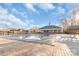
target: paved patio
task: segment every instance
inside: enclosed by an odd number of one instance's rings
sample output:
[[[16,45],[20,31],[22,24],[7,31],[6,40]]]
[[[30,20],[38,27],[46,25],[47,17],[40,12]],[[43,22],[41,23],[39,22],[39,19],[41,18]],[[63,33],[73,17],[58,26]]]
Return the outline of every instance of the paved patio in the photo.
[[[46,39],[47,37],[48,36],[44,37],[43,37],[45,41],[46,42],[40,41],[39,42],[31,41],[31,42],[24,39],[20,40],[22,39],[16,39],[18,37],[16,37],[12,39],[11,40],[15,39],[14,40],[15,41],[17,41],[15,43],[1,44],[0,45],[0,55],[31,55],[29,56],[34,55],[41,55],[56,56],[68,56],[77,55],[75,56],[79,55],[79,46],[78,48],[79,44],[79,39],[78,38],[74,38],[74,36],[73,35],[61,34],[58,34],[54,35],[50,35],[48,40]],[[6,38],[9,39],[13,37],[8,37],[10,38]],[[41,42],[43,43],[38,43]]]
[[[70,50],[66,44],[62,44],[57,42],[58,43],[53,43],[52,47],[51,45],[42,44],[36,43],[20,42],[21,41],[14,43],[10,44],[12,43],[5,45],[7,44],[1,45],[0,46],[3,48],[0,48],[0,55],[5,56],[11,56],[9,55],[14,56],[72,56],[73,55]]]

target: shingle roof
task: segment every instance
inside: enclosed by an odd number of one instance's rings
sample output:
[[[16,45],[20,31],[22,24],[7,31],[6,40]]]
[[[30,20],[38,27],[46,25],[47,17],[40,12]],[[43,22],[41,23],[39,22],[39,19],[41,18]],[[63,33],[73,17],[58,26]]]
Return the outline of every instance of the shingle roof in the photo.
[[[39,29],[49,29],[58,28],[62,28],[54,25],[49,25],[51,26],[45,26]]]

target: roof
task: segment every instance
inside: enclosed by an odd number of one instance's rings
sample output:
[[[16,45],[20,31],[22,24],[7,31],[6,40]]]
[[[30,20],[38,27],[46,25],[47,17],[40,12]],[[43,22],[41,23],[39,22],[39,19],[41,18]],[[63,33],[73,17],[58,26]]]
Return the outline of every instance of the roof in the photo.
[[[54,25],[49,25],[51,26],[45,26],[39,29],[51,29],[58,28],[62,28]]]

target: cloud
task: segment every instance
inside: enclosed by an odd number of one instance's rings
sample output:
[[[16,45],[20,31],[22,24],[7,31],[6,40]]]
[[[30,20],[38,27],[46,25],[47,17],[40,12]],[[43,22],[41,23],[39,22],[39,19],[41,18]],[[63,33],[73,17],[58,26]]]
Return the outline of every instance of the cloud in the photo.
[[[66,5],[70,7],[68,8],[74,9],[75,8],[79,8],[79,3],[69,3]]]
[[[5,23],[4,26],[5,24],[8,24],[8,27],[12,27],[12,28],[27,28],[27,27],[30,23],[32,23],[32,20],[27,20],[27,19],[24,21],[11,14],[10,15],[8,15],[8,17],[6,19],[4,18],[5,20],[2,20],[2,21],[6,21]],[[7,20],[7,21],[6,21]]]
[[[24,4],[25,7],[34,12],[39,13],[34,7],[35,6],[31,3],[28,3]]]
[[[60,16],[59,17],[64,15],[65,14],[67,13],[66,12],[65,8],[60,7],[56,7],[56,8],[53,12],[52,10],[52,15],[56,15],[54,17],[58,16],[56,17]],[[65,15],[65,16],[66,16],[67,15]]]
[[[24,21],[18,18],[11,14],[10,15],[9,14],[7,18],[4,17],[2,20],[2,23],[0,19],[0,24],[5,25],[5,27],[8,26],[6,27],[18,28],[27,28],[28,25],[32,23],[32,20],[26,20]],[[4,19],[4,20],[3,21],[3,19]]]
[[[12,23],[4,21],[0,21],[0,25],[7,26],[5,27],[10,26],[12,25]]]
[[[52,10],[56,7],[54,5],[50,3],[51,4],[47,3],[45,3],[37,5],[41,8],[39,9],[42,9],[46,11],[51,10]]]
[[[0,8],[0,27],[5,27],[18,28],[27,28],[28,25],[34,22],[33,20],[25,19],[24,20],[17,17],[10,13],[8,13],[8,10],[3,8]]]
[[[56,7],[52,4],[50,3],[43,3],[37,4],[27,3],[23,5],[30,10],[39,14],[39,11],[33,6],[36,6],[45,11],[52,10]]]
[[[64,14],[65,13],[65,9],[61,7],[58,7],[58,13],[59,13],[62,14],[60,13]]]
[[[27,16],[26,12],[21,12],[21,11],[14,8],[12,8],[12,13],[18,14],[25,18],[27,18]]]
[[[8,14],[8,10],[5,9],[0,6],[0,16],[3,15],[7,15]]]
[[[18,18],[13,15],[9,14],[11,15],[8,15],[8,17],[3,16],[5,17],[1,18],[0,19],[0,24],[5,25],[5,28],[7,26],[4,24],[7,24],[8,27],[18,27],[19,28],[23,26],[24,25],[26,24],[23,22]]]
[[[37,28],[41,28],[42,26],[46,26],[46,24],[30,24],[30,28],[37,27]]]

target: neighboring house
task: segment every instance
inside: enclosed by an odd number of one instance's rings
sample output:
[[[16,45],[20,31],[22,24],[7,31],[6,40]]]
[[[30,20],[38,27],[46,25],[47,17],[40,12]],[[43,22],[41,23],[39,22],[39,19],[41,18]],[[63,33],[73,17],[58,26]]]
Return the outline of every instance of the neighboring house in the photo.
[[[28,30],[30,34],[31,33],[39,33],[40,31],[40,29],[36,27],[31,28],[33,29]]]
[[[79,25],[72,25],[74,26],[69,26],[66,31],[67,33],[74,34],[79,34]]]
[[[20,29],[12,29],[14,30],[10,30],[15,34],[27,34],[28,32],[28,30]]]
[[[27,34],[28,32],[28,30],[20,29],[8,28],[2,28],[4,29],[0,29],[0,35],[10,35],[23,34]]]
[[[12,30],[11,32],[12,28],[2,28],[4,29],[0,29],[0,35],[6,35],[13,34]]]

